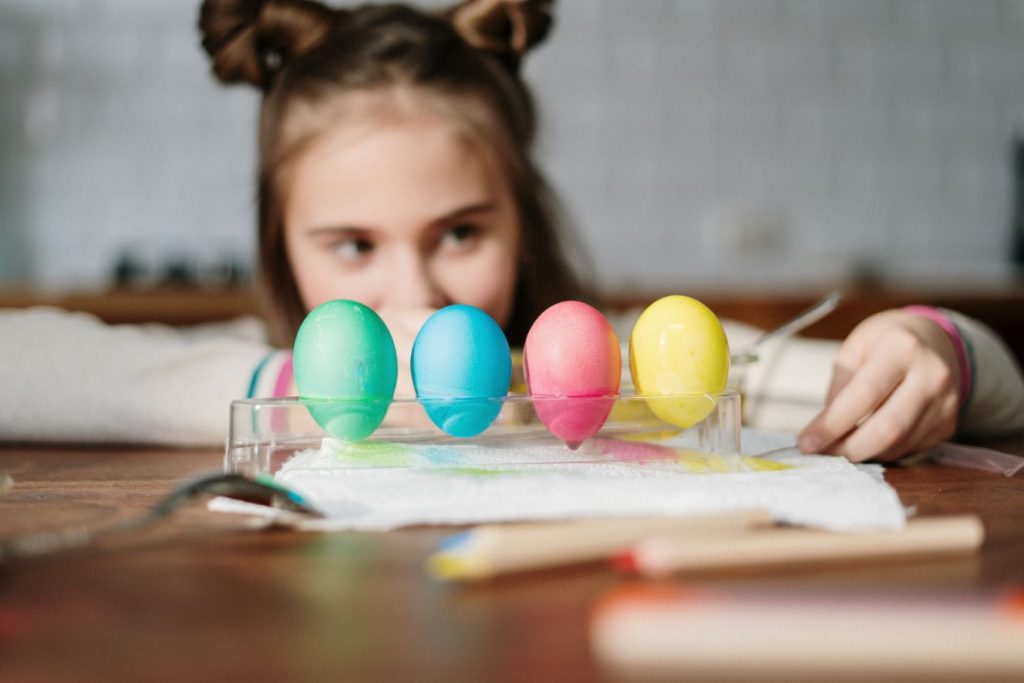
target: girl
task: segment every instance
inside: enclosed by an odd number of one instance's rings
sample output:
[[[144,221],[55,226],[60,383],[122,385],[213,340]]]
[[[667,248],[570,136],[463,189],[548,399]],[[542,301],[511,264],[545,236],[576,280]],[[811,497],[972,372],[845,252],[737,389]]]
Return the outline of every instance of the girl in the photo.
[[[513,345],[521,345],[532,321],[551,303],[587,295],[568,263],[556,230],[554,201],[529,154],[536,127],[532,101],[517,69],[526,52],[545,37],[550,26],[549,0],[470,0],[436,16],[397,5],[336,10],[305,0],[206,0],[199,25],[216,76],[226,83],[248,83],[263,91],[259,149],[259,246],[270,343],[287,349],[307,310],[336,297],[360,300],[381,312],[396,339],[400,358],[407,359],[414,334],[429,312],[449,303],[468,303],[484,309],[504,327]],[[802,431],[800,443],[806,451],[888,459],[934,444],[961,428],[985,433],[1024,427],[1024,380],[997,338],[979,324],[954,313],[919,309],[888,312],[865,321],[842,346],[791,339],[765,352],[776,361],[755,367],[746,380],[747,408],[756,425],[795,428],[806,425],[826,393],[825,407]],[[3,438],[212,442],[223,439],[228,402],[241,396],[292,394],[289,357],[238,326],[213,336],[158,328],[106,327],[91,319],[49,311],[9,312],[0,344],[14,346],[22,358],[9,385],[34,388],[0,410],[0,434]],[[732,344],[739,347],[754,331],[729,325]],[[777,406],[797,406],[798,426],[780,416]]]

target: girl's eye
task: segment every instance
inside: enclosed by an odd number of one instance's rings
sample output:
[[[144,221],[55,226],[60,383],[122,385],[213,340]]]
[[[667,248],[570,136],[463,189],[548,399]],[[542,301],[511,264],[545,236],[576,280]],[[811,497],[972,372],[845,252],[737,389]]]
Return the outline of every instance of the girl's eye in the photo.
[[[464,248],[470,245],[477,238],[481,235],[482,231],[478,226],[469,223],[456,225],[446,230],[442,237],[442,245],[460,248]]]
[[[361,238],[348,238],[333,244],[331,248],[333,252],[345,261],[358,261],[366,258],[369,253],[376,247],[370,240]]]

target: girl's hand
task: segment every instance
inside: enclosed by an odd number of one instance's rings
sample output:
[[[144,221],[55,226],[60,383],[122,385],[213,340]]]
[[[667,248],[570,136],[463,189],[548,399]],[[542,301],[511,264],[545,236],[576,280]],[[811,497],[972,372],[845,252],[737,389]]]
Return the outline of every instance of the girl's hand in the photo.
[[[804,452],[843,455],[855,462],[870,459],[893,460],[909,453],[929,447],[952,436],[955,430],[959,401],[960,378],[955,348],[946,333],[936,322],[898,309],[871,316],[857,326],[841,346],[833,363],[833,375],[824,408],[801,433],[798,444]]]

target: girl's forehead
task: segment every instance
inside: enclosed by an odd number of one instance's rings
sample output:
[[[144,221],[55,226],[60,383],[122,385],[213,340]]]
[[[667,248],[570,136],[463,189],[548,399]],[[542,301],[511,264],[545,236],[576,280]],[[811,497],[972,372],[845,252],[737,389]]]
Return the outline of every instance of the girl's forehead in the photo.
[[[410,86],[393,86],[388,88],[348,92],[323,112],[318,130],[312,131],[304,146],[304,156],[343,155],[360,147],[377,144],[384,138],[405,139],[412,151],[436,152],[442,147],[449,157],[460,156],[476,158],[493,171],[502,172],[494,142],[495,135],[489,135],[487,123],[481,120],[481,107],[469,98],[453,97],[446,100],[437,94]]]
[[[414,216],[434,217],[468,204],[496,201],[507,184],[499,165],[493,162],[493,155],[484,151],[445,119],[429,115],[399,119],[362,118],[358,123],[350,119],[338,123],[312,143],[298,159],[291,181],[288,206],[290,216],[296,223],[315,224],[335,222],[341,215],[357,217],[366,223],[401,216],[401,223]]]

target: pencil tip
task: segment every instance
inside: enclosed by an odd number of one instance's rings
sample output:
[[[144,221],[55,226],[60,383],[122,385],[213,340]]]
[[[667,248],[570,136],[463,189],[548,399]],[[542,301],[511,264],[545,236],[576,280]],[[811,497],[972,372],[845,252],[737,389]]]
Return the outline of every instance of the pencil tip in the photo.
[[[611,562],[611,566],[616,570],[624,572],[634,573],[638,572],[639,568],[636,555],[632,550],[625,550],[612,558]]]
[[[582,445],[582,441],[566,441],[565,444],[570,450],[574,451],[578,449]]]
[[[426,563],[426,569],[428,574],[433,578],[444,581],[454,580],[460,578],[463,572],[464,567],[462,562],[456,558],[446,553],[435,553],[429,557]]]

